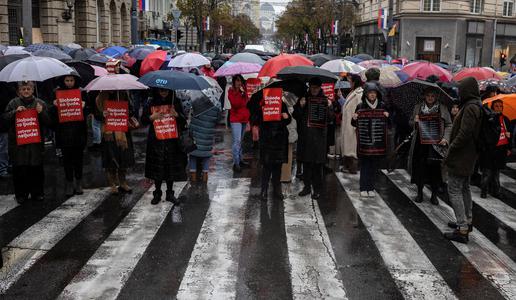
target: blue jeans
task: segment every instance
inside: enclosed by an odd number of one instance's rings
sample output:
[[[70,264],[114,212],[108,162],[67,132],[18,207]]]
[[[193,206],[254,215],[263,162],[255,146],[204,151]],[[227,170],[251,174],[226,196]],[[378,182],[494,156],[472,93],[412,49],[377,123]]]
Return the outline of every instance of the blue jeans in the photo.
[[[236,165],[240,165],[240,163],[243,159],[242,154],[242,140],[245,132],[246,124],[247,123],[231,123],[232,137],[232,144],[233,164]]]
[[[197,170],[198,161],[202,163],[202,171],[204,172],[208,172],[209,170],[209,166],[210,158],[208,157],[199,157],[191,155],[189,157],[189,168],[190,172],[196,172]]]
[[[101,123],[101,122],[94,118],[92,118],[92,143],[95,144],[100,144],[102,140]]]
[[[0,133],[0,175],[6,175],[7,173],[9,163],[8,146],[8,135],[9,134],[1,132],[3,133]]]

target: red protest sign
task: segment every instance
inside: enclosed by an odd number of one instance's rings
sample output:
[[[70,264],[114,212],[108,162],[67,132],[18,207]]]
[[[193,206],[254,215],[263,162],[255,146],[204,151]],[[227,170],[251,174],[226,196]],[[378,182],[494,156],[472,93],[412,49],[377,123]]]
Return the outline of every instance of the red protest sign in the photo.
[[[178,134],[177,125],[176,119],[171,115],[171,105],[162,105],[160,106],[154,106],[150,109],[152,113],[159,112],[163,113],[165,115],[162,119],[154,120],[153,124],[156,137],[159,140],[174,139],[178,138]]]
[[[15,120],[15,124],[16,138],[17,145],[24,145],[29,144],[40,143],[41,141],[40,127],[38,118],[38,114],[36,109],[27,109],[27,110],[16,112]]]
[[[111,131],[128,132],[128,114],[129,116],[128,107],[128,101],[105,101],[104,110],[107,114],[105,116],[105,131]]]
[[[69,90],[56,90],[57,106],[59,121],[61,123],[77,121],[84,121],[83,111],[81,91],[78,89],[73,89]]]
[[[275,121],[281,121],[282,97],[282,88],[264,88],[263,91],[263,103],[262,107],[263,119],[264,122]]]
[[[248,98],[250,99],[253,93],[257,91],[257,90],[260,86],[261,82],[261,80],[257,78],[250,78],[246,80],[246,90]]]
[[[322,89],[324,94],[329,100],[334,101],[335,98],[334,83],[323,83],[321,86]]]

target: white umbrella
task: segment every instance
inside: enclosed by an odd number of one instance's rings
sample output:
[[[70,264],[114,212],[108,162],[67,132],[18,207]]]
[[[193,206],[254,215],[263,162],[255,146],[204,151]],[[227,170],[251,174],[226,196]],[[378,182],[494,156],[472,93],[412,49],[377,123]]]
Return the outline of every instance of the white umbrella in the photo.
[[[342,59],[335,59],[337,60],[332,60],[327,62],[323,64],[320,68],[324,69],[336,74],[345,73],[350,73],[357,74],[361,72],[366,69],[354,63],[353,62]]]
[[[21,54],[29,54],[31,53],[22,49],[25,47],[19,46],[8,46],[8,49],[4,51],[4,55]]]
[[[210,64],[210,61],[205,57],[199,54],[193,53],[187,53],[175,57],[169,62],[168,67],[180,68],[197,67],[205,65]]]
[[[52,58],[31,56],[26,58],[13,62],[6,66],[0,73],[0,81],[8,82],[29,81],[44,81],[48,79],[71,74],[75,70],[56,59]]]
[[[398,86],[404,82],[400,79],[400,78],[396,72],[397,67],[391,66],[385,66],[387,67],[380,68],[380,77],[379,81],[382,86],[388,88],[394,87]],[[367,81],[367,79],[365,75],[366,71],[367,70],[365,70],[360,73],[363,82]]]
[[[221,105],[220,98],[223,92],[222,88],[221,88],[216,80],[212,78],[205,76],[199,76],[209,83],[211,87],[201,90],[176,90],[176,94],[178,98],[182,99],[183,107],[186,111],[192,109],[194,116],[200,115],[215,106],[221,109]]]
[[[80,45],[75,43],[70,43],[63,46],[73,49],[80,49],[84,48]]]
[[[137,81],[138,79],[137,77],[130,74],[108,74],[97,78],[90,82],[84,89],[89,92],[96,90],[100,91],[139,90],[148,89],[147,86]]]

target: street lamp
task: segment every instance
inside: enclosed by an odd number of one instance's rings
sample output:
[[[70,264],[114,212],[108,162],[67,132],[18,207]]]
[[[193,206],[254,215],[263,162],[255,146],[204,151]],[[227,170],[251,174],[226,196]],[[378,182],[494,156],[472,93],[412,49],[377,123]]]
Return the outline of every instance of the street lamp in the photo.
[[[67,9],[65,8],[64,12],[63,10],[62,16],[63,20],[68,21],[72,18],[72,9],[74,4],[74,0],[65,0],[67,8]]]

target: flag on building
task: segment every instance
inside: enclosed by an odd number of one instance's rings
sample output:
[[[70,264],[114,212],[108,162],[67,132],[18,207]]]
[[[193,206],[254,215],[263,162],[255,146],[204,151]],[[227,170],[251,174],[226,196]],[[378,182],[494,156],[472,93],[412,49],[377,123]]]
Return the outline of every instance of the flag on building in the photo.
[[[319,28],[317,32],[318,39],[322,39],[322,32],[320,28]]]
[[[306,34],[305,32],[305,42],[308,43],[308,37],[309,37],[307,32]]]
[[[209,31],[210,29],[210,18],[208,15],[207,17],[203,17],[203,30],[205,31]]]
[[[388,34],[389,37],[392,37],[396,35],[396,33],[398,25],[398,21],[394,23],[391,28]]]
[[[338,29],[339,21],[337,20],[333,21],[332,20],[331,33],[333,35],[338,35]]]
[[[149,11],[149,1],[151,0],[138,0],[138,6],[140,11]]]
[[[387,20],[388,22],[388,10],[384,8],[382,8],[378,10],[378,18],[377,20],[379,29],[388,29]]]

